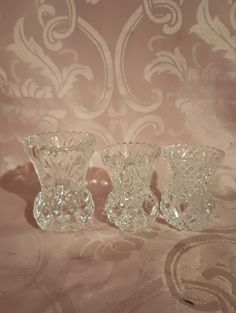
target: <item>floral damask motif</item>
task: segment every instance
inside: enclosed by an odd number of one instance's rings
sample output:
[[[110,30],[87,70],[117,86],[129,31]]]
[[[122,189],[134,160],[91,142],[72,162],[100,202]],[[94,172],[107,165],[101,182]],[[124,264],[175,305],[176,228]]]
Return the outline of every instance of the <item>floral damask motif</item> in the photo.
[[[169,50],[161,50],[155,51],[154,44],[157,41],[161,39],[167,39],[166,37],[154,36],[149,40],[149,50],[154,53],[155,57],[152,61],[147,64],[144,71],[144,77],[147,81],[151,81],[153,75],[157,74],[159,75],[168,73],[177,77],[180,83],[186,82],[184,87],[191,88],[191,83],[193,83],[192,87],[198,93],[200,92],[196,88],[196,83],[199,83],[199,81],[204,82],[204,84],[222,79],[233,77],[233,72],[227,72],[223,73],[215,64],[211,62],[203,67],[202,64],[199,63],[197,54],[198,50],[202,45],[198,43],[194,44],[192,48],[192,55],[191,57],[193,61],[194,67],[190,67],[188,63],[185,55],[181,52],[179,47],[175,47],[173,52]]]
[[[177,46],[173,53],[169,51],[160,51],[155,53],[156,57],[153,61],[146,66],[144,72],[144,77],[147,81],[151,81],[151,79],[154,73],[160,74],[167,71],[168,72],[177,76],[181,82],[186,81],[188,74],[188,69],[186,60],[182,54],[181,54],[180,50]]]
[[[93,75],[91,69],[86,66],[76,63],[72,64],[67,67],[64,67],[61,71],[50,57],[46,55],[41,46],[35,41],[33,37],[27,38],[24,31],[24,18],[20,18],[16,23],[14,31],[14,43],[10,44],[7,49],[15,53],[21,61],[30,65],[31,69],[36,69],[40,71],[39,73],[47,78],[51,82],[53,86],[48,86],[41,88],[34,82],[32,78],[26,80],[24,83],[8,82],[6,73],[1,69],[0,73],[1,77],[1,88],[8,95],[14,95],[20,97],[37,97],[35,98],[52,97],[53,94],[60,98],[64,97],[67,92],[73,87],[74,83],[78,80],[78,76],[81,75],[89,80],[93,79]]]
[[[14,128],[20,130],[22,126],[24,127],[28,126],[32,127],[36,127],[38,131],[55,130],[57,129],[59,124],[63,125],[63,123],[67,114],[67,109],[63,108],[52,106],[51,102],[47,99],[43,99],[39,100],[34,97],[34,101],[32,102],[30,97],[28,102],[25,98],[23,100],[17,99],[16,101],[5,103],[1,103],[0,110],[0,123],[7,122],[7,126],[6,129]]]
[[[160,24],[164,24],[163,28],[163,32],[168,35],[176,33],[181,27],[182,25],[182,12],[176,1],[170,0],[143,0],[143,4],[145,9],[145,12],[150,20],[155,23]],[[160,9],[164,8],[169,11],[168,12],[167,14],[156,13],[155,11],[159,12],[158,11],[158,9]],[[180,3],[181,4],[184,2],[181,0]]]
[[[116,49],[115,54],[115,70],[117,81],[118,87],[121,95],[128,106],[134,110],[140,112],[147,113],[155,111],[159,107],[161,103],[163,98],[163,94],[161,89],[157,88],[153,89],[151,99],[148,103],[144,103],[144,101],[139,100],[132,92],[129,87],[126,76],[125,71],[125,67],[124,63],[125,59],[125,51],[129,40],[132,33],[144,17],[144,12],[142,7],[140,6],[130,17],[124,26],[117,41]]]
[[[190,28],[190,33],[194,32],[200,36],[205,42],[213,47],[213,51],[224,51],[224,57],[230,60],[235,62],[236,58],[236,40],[235,36],[231,35],[230,31],[222,21],[217,16],[212,19],[209,13],[209,0],[203,0],[199,6],[197,14],[197,24],[193,25],[191,29]],[[232,15],[231,20],[232,22]]]
[[[106,42],[96,29],[94,28],[82,18],[78,16],[78,27],[92,42],[95,46],[98,52],[103,64],[104,72],[104,83],[100,95],[97,96],[95,101],[94,106],[96,110],[88,112],[87,107],[77,106],[75,112],[76,115],[83,118],[94,118],[100,115],[107,109],[110,104],[110,102],[113,92],[113,63],[111,54]]]
[[[236,243],[235,239],[227,236],[215,234],[209,235],[201,235],[182,240],[168,253],[165,263],[164,268],[166,282],[173,296],[186,305],[198,310],[215,312],[219,310],[221,312],[234,313],[236,305],[236,277],[234,272],[229,272],[230,260],[235,257],[234,248]],[[186,258],[191,258],[194,262],[186,264]],[[213,245],[215,248],[211,249]],[[206,256],[207,252],[208,258]]]
[[[112,95],[113,85],[113,73],[111,56],[105,41],[94,28],[83,19],[76,16],[76,10],[74,0],[67,0],[68,12],[68,16],[56,16],[56,10],[53,5],[47,4],[44,0],[37,3],[37,12],[39,21],[43,29],[43,36],[44,42],[47,48],[53,51],[59,51],[60,55],[65,54],[72,54],[74,62],[61,69],[55,62],[52,55],[48,55],[40,44],[32,37],[28,38],[25,34],[24,25],[24,18],[20,18],[15,25],[14,34],[14,42],[6,48],[11,51],[19,58],[20,62],[28,64],[39,76],[39,80],[44,79],[44,86],[33,77],[27,78],[25,81],[20,78],[14,62],[11,65],[11,69],[15,77],[15,81],[11,81],[4,69],[0,68],[0,88],[5,95],[14,98],[28,98],[41,99],[57,97],[69,102],[72,111],[81,118],[92,118],[100,115],[108,107]],[[101,58],[104,68],[104,88],[101,89],[101,94],[96,97],[96,101],[93,105],[93,110],[88,112],[86,103],[73,103],[76,84],[82,76],[89,81],[94,80],[94,75],[92,69],[85,65],[78,63],[78,54],[75,50],[66,47],[62,49],[62,40],[69,38],[76,28],[82,31],[93,43]]]
[[[211,62],[203,66],[198,60],[198,49],[203,46],[200,44],[193,45],[192,50],[192,57],[194,66],[189,66],[187,57],[182,54],[179,47],[174,48],[174,52],[170,51],[159,51],[155,52],[154,47],[154,41],[162,39],[166,39],[166,37],[162,38],[155,36],[149,40],[149,50],[154,53],[155,57],[145,68],[145,76],[146,80],[150,81],[154,75],[163,75],[167,74],[175,76],[178,80],[178,91],[176,94],[169,92],[174,100],[173,104],[179,111],[183,113],[184,119],[184,124],[181,129],[177,130],[177,135],[186,132],[191,133],[192,139],[203,144],[210,144],[220,147],[224,149],[228,149],[230,143],[234,141],[234,137],[230,130],[226,129],[223,125],[216,113],[216,106],[219,106],[220,100],[228,96],[225,90],[225,86],[234,76],[233,72],[222,71],[215,63]],[[219,85],[217,93],[215,89],[217,83]]]
[[[228,96],[223,94],[220,97],[216,92],[214,83],[219,82],[218,94],[220,94],[225,88],[224,86],[229,80],[228,76],[230,76],[232,72],[222,72],[214,63],[210,63],[205,66],[196,65],[196,67],[190,67],[182,54],[180,60],[182,60],[181,65],[177,65],[177,60],[174,54],[170,52],[171,60],[175,60],[175,62],[167,62],[159,65],[156,61],[154,68],[149,65],[149,69],[155,69],[159,73],[169,72],[171,74],[176,76],[180,82],[185,82],[179,89],[174,105],[184,114],[184,129],[192,133],[192,139],[203,144],[209,144],[217,146],[220,148],[227,149],[230,143],[234,141],[234,137],[230,130],[226,129],[223,125],[216,113],[216,107],[220,105],[220,99]],[[193,56],[196,60],[195,50],[193,48]],[[185,74],[181,76],[179,69],[185,69],[181,72]],[[208,123],[210,119],[212,123]],[[153,70],[152,74],[156,73]]]
[[[121,95],[128,106],[132,109],[139,112],[148,113],[155,111],[161,104],[164,96],[163,91],[159,88],[153,88],[150,101],[146,102],[139,100],[136,95],[134,95],[129,86],[125,72],[125,54],[128,43],[132,34],[143,19],[147,16],[150,21],[159,24],[163,24],[163,32],[168,35],[176,33],[180,28],[182,24],[182,12],[178,4],[172,0],[144,0],[143,5],[137,8],[124,25],[117,42],[115,54],[115,68],[118,87]],[[152,74],[152,69],[144,69],[144,79],[149,82],[150,82]],[[156,14],[156,10],[164,8],[169,13],[161,13]],[[155,64],[150,64],[151,67],[155,67]],[[158,57],[161,62],[161,54]],[[161,72],[161,65],[159,65],[159,69]],[[178,50],[174,52],[178,55]],[[184,3],[180,0],[180,4]]]
[[[47,48],[53,51],[57,51],[61,50],[63,45],[62,40],[68,39],[75,29],[76,25],[76,6],[74,0],[66,0],[68,8],[68,16],[56,16],[56,12],[55,7],[51,5],[46,3],[46,0],[44,0],[39,3],[39,6],[37,12],[38,16],[38,20],[43,28],[43,34],[44,42]],[[45,17],[47,17],[47,21],[45,21]]]
[[[150,127],[154,130],[153,131],[152,133],[156,136],[157,136],[161,135],[164,131],[165,129],[165,125],[163,120],[160,116],[154,115],[146,115],[136,120],[129,128],[125,137],[125,141],[127,142],[136,140],[138,136],[145,128]]]
[[[98,227],[93,231],[93,236],[89,235],[85,233],[82,235],[84,236],[83,241],[87,244],[79,251],[76,245],[70,245],[69,252],[73,253],[77,251],[77,253],[79,252],[79,257],[84,258],[93,255],[93,259],[102,260],[117,262],[127,259],[136,252],[141,249],[145,245],[145,241],[154,239],[156,237],[160,230],[158,227],[153,228],[144,233],[142,232],[133,233],[121,232],[117,229],[113,229],[112,233],[108,231],[106,232],[100,230],[104,230],[104,225],[97,225],[95,221],[94,227]]]
[[[31,78],[28,79],[23,82],[18,82],[10,81],[5,71],[1,68],[0,69],[0,88],[4,94],[10,97],[18,98],[19,97],[30,97],[39,99],[42,98],[51,98],[52,96],[52,91],[51,87],[47,86],[42,87],[40,86]]]
[[[68,9],[68,16],[56,16],[56,8],[52,5],[47,3],[47,0],[42,0],[37,7],[38,20],[43,28],[43,37],[45,45],[47,48],[53,51],[60,51],[60,53],[64,53],[68,52],[73,54],[77,60],[78,56],[78,52],[74,49],[70,49],[63,44],[62,41],[70,37],[72,33],[79,30],[86,35],[89,40],[93,43],[100,56],[104,69],[104,86],[101,90],[101,94],[96,96],[95,103],[93,103],[93,110],[88,111],[86,102],[78,105],[78,102],[74,103],[75,94],[66,96],[66,101],[70,103],[70,107],[79,118],[93,118],[98,116],[104,112],[109,105],[113,89],[113,71],[112,60],[110,52],[105,41],[95,28],[94,28],[85,20],[81,17],[77,15],[76,5],[74,0],[67,0],[66,2]],[[74,63],[68,69],[69,74],[70,76],[72,71],[76,76],[76,69]],[[92,75],[86,78],[90,80],[94,79],[92,71],[87,67]],[[95,4],[99,1],[90,1],[91,4]],[[74,87],[72,82],[72,87]]]

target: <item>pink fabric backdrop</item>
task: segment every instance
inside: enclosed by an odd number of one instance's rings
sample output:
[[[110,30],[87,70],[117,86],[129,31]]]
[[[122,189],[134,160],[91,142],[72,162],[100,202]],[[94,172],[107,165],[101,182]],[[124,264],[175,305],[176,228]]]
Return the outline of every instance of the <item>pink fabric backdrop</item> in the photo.
[[[235,159],[236,139],[236,2],[232,0],[70,0],[63,1],[49,0],[0,0],[0,187],[1,206],[0,229],[0,312],[9,313],[149,313],[236,312],[236,164]],[[185,233],[174,230],[161,221],[147,233],[124,233],[108,225],[102,211],[105,199],[111,187],[106,172],[103,168],[98,151],[104,144],[131,140],[153,142],[162,145],[182,142],[213,145],[226,151],[225,162],[217,173],[215,191],[217,206],[209,229],[201,233]],[[21,144],[22,136],[37,132],[62,129],[78,130],[85,128],[97,136],[97,151],[93,157],[88,175],[88,185],[92,192],[96,203],[96,212],[87,229],[76,234],[62,234],[44,233],[37,228],[32,217],[33,198],[41,188]],[[152,186],[159,197],[165,184],[165,173],[160,161]]]

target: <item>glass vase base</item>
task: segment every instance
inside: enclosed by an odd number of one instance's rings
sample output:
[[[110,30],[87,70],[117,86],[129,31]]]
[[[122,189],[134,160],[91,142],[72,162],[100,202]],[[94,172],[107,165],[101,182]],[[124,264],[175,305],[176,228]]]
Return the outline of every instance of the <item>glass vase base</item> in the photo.
[[[109,222],[116,225],[116,227],[122,230],[131,232],[142,231],[150,228],[152,223],[156,220],[159,212],[159,203],[157,199],[151,191],[147,193],[140,208],[135,205],[137,200],[135,195],[133,201],[129,198],[126,202],[122,196],[121,200],[116,194],[112,192],[110,193],[106,202],[105,209]]]
[[[170,201],[166,201],[162,200],[160,206],[160,210],[163,217],[167,222],[167,223],[171,225],[177,229],[184,231],[194,231],[198,232],[204,230],[208,225],[212,210],[214,207],[214,203],[213,199],[208,199],[208,201],[202,201],[200,200],[198,204],[194,205],[188,204],[186,201],[181,203],[174,203]]]
[[[34,203],[33,214],[36,221],[39,227],[44,230],[53,231],[57,231],[61,232],[66,231],[68,232],[77,231],[83,227],[92,215],[94,211],[94,204],[91,193],[86,189],[82,191],[76,191],[66,190],[63,186],[59,186],[52,192],[40,192],[35,199]]]

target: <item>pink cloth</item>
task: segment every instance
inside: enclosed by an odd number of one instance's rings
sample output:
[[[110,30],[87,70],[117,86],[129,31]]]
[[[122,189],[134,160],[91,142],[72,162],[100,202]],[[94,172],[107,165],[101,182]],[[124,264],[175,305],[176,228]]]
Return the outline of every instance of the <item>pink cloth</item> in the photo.
[[[236,167],[235,163],[236,141],[236,105],[235,81],[236,57],[236,3],[232,0],[174,0],[73,0],[61,1],[37,0],[5,1],[1,0],[0,5],[0,184],[1,215],[0,220],[0,312],[7,313],[176,313],[209,312],[236,313]],[[111,187],[99,155],[99,150],[104,144],[129,140],[152,142],[162,145],[179,142],[214,145],[226,151],[226,158],[217,174],[215,192],[217,204],[209,229],[201,233],[186,233],[175,230],[160,219],[149,232],[135,233],[121,232],[107,223],[103,212],[104,202]],[[40,231],[35,224],[32,214],[33,200],[40,188],[36,175],[20,142],[23,136],[42,131],[86,128],[97,137],[97,150],[93,157],[88,174],[88,184],[96,203],[95,216],[83,231],[73,234],[57,234]],[[164,165],[160,161],[151,185],[159,198],[166,183]]]

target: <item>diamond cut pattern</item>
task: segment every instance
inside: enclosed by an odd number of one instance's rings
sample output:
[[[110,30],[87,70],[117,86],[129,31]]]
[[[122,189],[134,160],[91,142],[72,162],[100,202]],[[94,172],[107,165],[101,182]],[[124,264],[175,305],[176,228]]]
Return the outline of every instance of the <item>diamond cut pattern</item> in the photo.
[[[185,230],[201,230],[206,224],[210,214],[214,206],[214,202],[212,198],[211,190],[214,173],[224,155],[224,152],[215,148],[207,147],[202,146],[198,148],[187,145],[178,144],[180,145],[174,145],[164,148],[162,153],[168,170],[169,178],[169,182],[168,189],[162,194],[161,211],[166,220],[177,228]]]
[[[154,161],[160,153],[160,149],[155,145],[136,143],[126,143],[107,147],[102,152],[103,163],[109,167],[109,173],[113,186],[113,191],[107,199],[105,208],[109,221],[115,224],[118,228],[129,231],[137,231],[147,228],[151,222],[155,220],[159,211],[159,204],[157,199],[151,191],[150,188],[151,178],[154,162]]]

